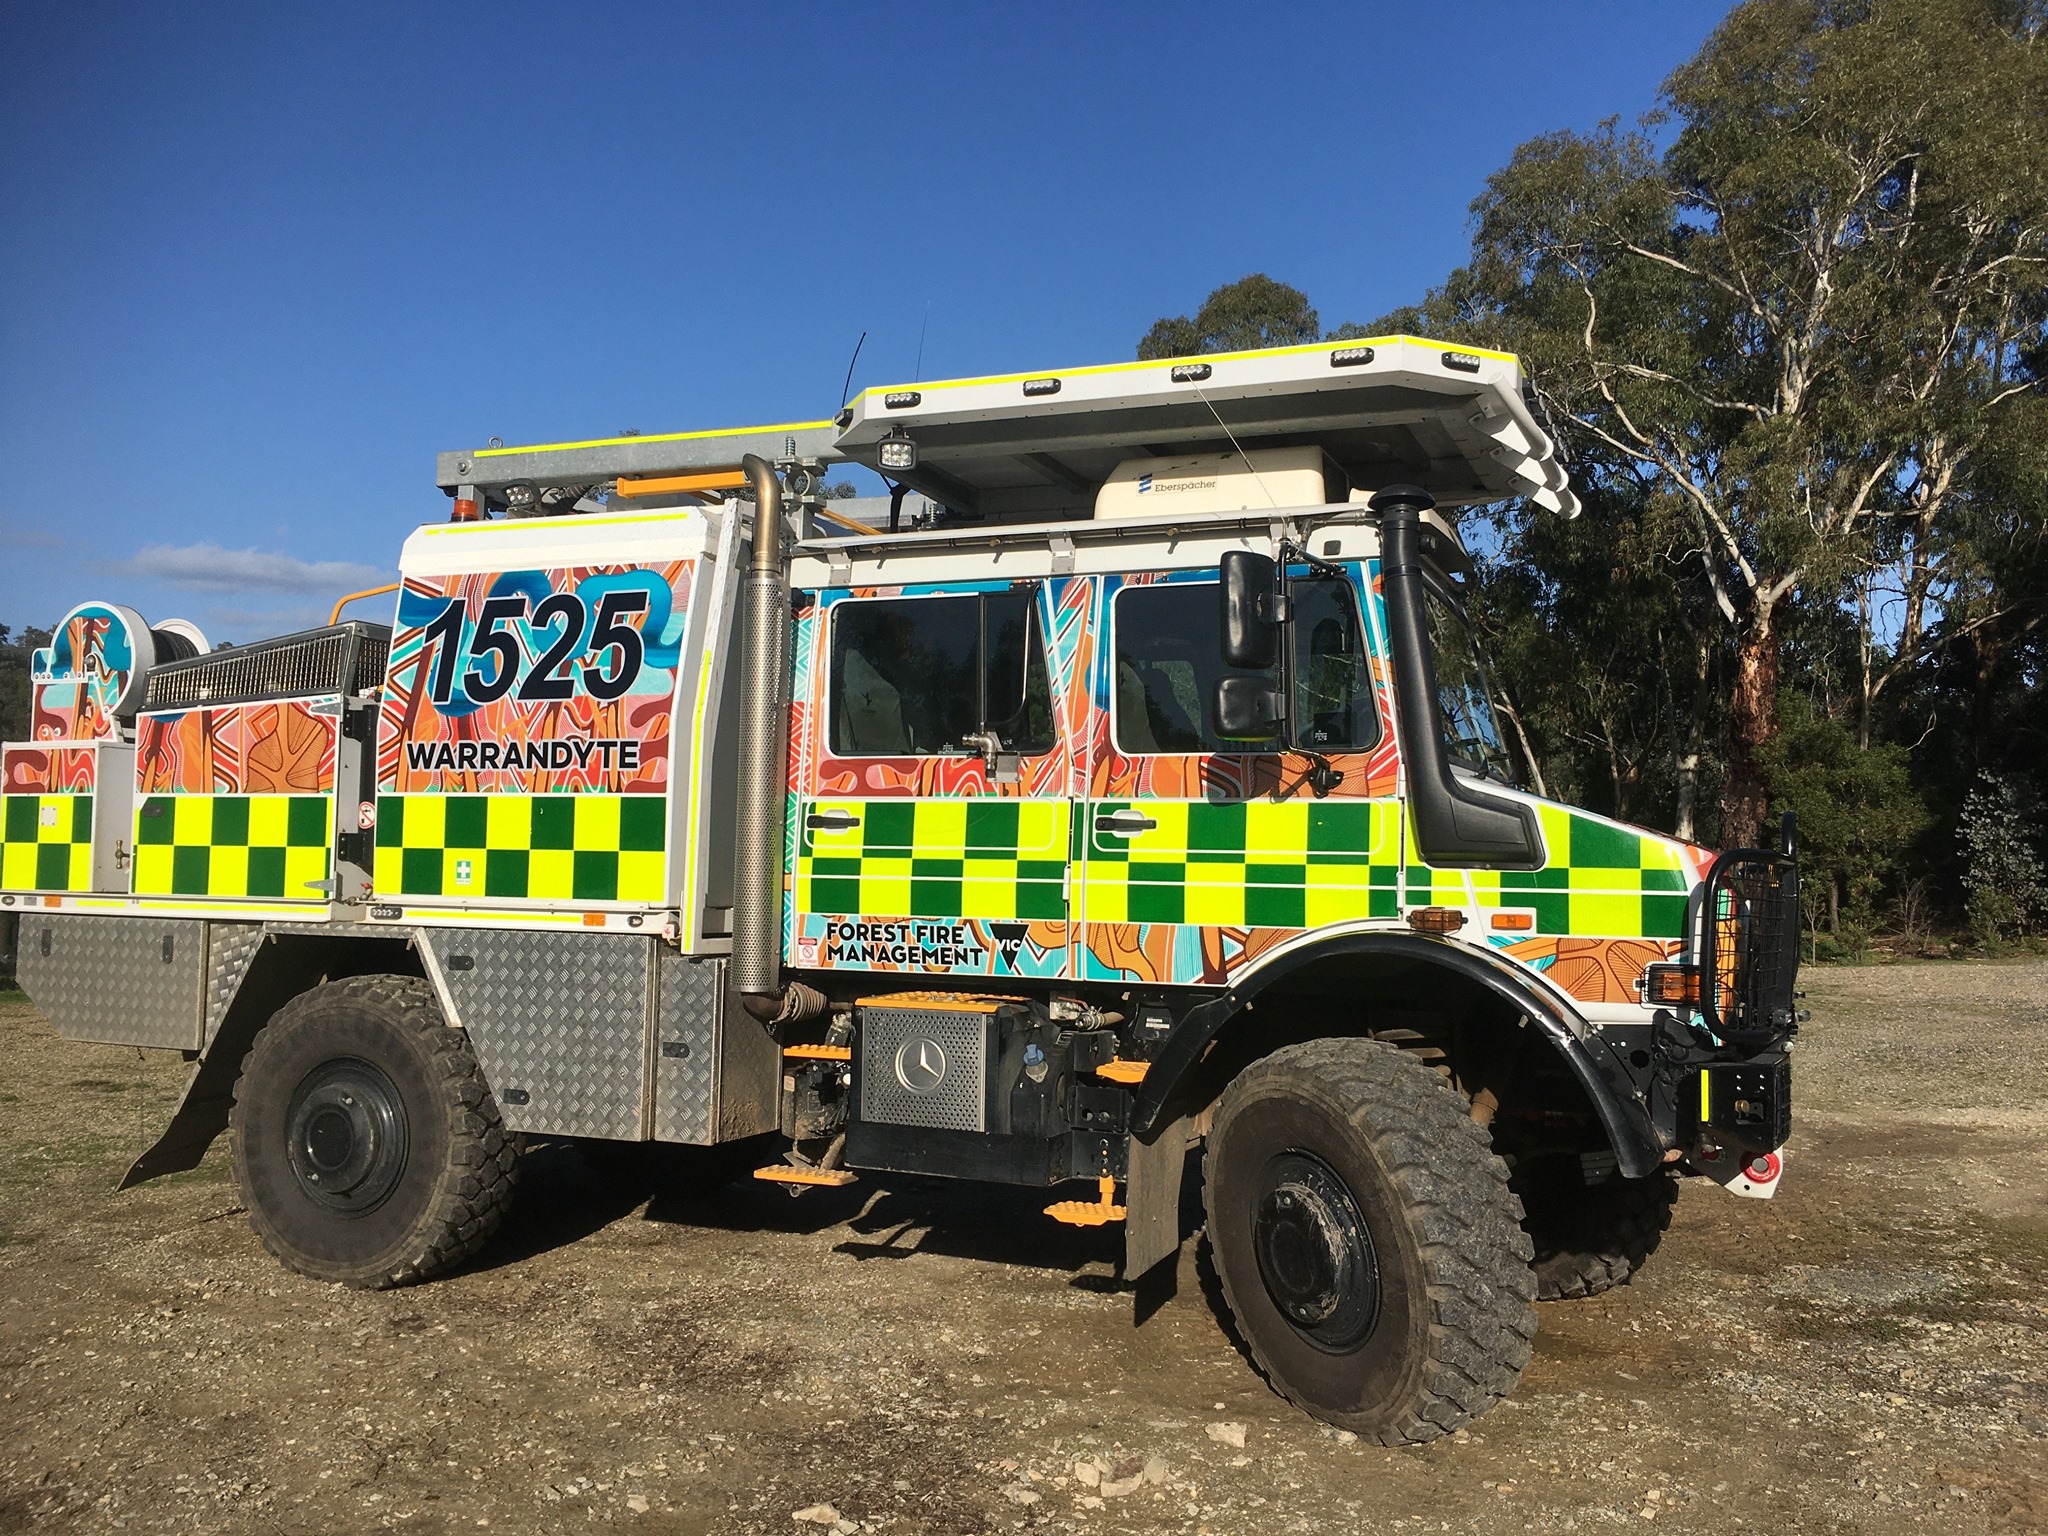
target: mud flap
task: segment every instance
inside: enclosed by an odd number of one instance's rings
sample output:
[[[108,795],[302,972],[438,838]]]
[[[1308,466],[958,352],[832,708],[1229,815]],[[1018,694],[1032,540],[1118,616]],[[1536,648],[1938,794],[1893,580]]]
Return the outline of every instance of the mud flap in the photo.
[[[1179,1253],[1181,1190],[1187,1150],[1189,1121],[1181,1116],[1161,1127],[1149,1141],[1133,1138],[1129,1144],[1126,1186],[1126,1234],[1125,1279],[1132,1281]]]
[[[167,1173],[186,1171],[197,1166],[214,1140],[227,1128],[242,1053],[238,1052],[213,1053],[195,1067],[171,1122],[156,1142],[135,1160],[116,1188],[122,1190]],[[233,1057],[222,1067],[221,1056]]]

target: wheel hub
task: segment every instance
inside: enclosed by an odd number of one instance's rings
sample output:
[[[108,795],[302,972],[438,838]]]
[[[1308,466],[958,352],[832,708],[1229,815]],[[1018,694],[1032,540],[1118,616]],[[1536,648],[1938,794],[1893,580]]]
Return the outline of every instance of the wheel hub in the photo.
[[[396,1187],[405,1167],[408,1144],[407,1122],[402,1098],[388,1076],[369,1062],[348,1058],[326,1062],[307,1075],[295,1090],[286,1119],[287,1157],[302,1192],[321,1206],[345,1214],[360,1215],[376,1208]]]
[[[1349,1353],[1370,1338],[1379,1318],[1380,1284],[1376,1256],[1370,1233],[1348,1188],[1328,1165],[1308,1152],[1288,1151],[1271,1158],[1260,1179],[1253,1214],[1253,1248],[1267,1293],[1281,1313],[1310,1344],[1329,1353]]]

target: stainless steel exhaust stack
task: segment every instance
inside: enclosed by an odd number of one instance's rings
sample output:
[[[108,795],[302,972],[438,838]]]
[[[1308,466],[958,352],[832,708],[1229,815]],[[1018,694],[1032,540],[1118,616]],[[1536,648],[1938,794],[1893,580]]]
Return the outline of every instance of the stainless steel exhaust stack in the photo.
[[[781,968],[787,745],[786,655],[789,609],[782,548],[782,487],[773,466],[759,455],[747,454],[741,464],[754,493],[753,537],[742,586],[744,635],[742,668],[732,981],[750,1011],[765,1019],[781,1014],[785,1002]]]

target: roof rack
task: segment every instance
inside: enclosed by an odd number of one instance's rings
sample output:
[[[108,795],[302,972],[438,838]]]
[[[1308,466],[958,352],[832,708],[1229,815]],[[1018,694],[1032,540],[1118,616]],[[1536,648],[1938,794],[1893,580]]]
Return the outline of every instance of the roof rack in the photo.
[[[1138,457],[1230,453],[1313,444],[1323,448],[1357,488],[1416,483],[1448,506],[1527,496],[1550,510],[1575,516],[1578,505],[1551,442],[1523,401],[1520,364],[1514,355],[1400,335],[1211,355],[865,389],[832,420],[518,447],[497,446],[440,454],[436,478],[443,490],[503,508],[532,488],[592,486],[627,478],[638,489],[715,493],[745,453],[820,470],[840,461],[864,464],[969,518],[990,523],[1089,517],[1096,493],[1119,465]],[[881,471],[879,445],[893,436],[916,444],[914,468]]]

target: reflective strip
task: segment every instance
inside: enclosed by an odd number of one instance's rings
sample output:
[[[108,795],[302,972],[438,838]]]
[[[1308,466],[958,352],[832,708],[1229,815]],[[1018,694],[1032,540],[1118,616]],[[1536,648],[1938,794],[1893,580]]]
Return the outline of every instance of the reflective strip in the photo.
[[[1065,799],[950,798],[909,800],[824,800],[804,802],[800,812],[796,877],[796,911],[837,916],[1062,920],[1066,917],[1069,804]]]
[[[585,440],[536,445],[520,445],[474,450],[469,457],[481,458],[531,453],[567,451],[604,447],[665,443],[723,437],[796,432],[834,427],[835,421],[829,420],[702,430],[677,433]]]
[[[0,885],[8,889],[58,892],[89,891],[92,885],[93,794],[11,794],[4,796],[4,809],[0,809]]]
[[[1090,803],[1084,915],[1088,923],[1163,923],[1221,927],[1317,927],[1361,918],[1397,916],[1399,894],[1397,804],[1391,801],[1303,800],[1277,802],[1135,801]],[[1115,830],[1118,820],[1155,822],[1126,835]]]
[[[1331,342],[1327,341],[1234,352],[1204,354],[1197,358],[1172,358],[948,380],[876,386],[863,390],[856,400],[913,390],[923,393],[947,389],[1017,383],[1053,376],[1066,379],[1148,371],[1163,371],[1190,362],[1212,364],[1295,355],[1316,354],[1371,346],[1384,347],[1403,342],[1420,343],[1432,352],[1443,352],[1517,363],[1517,354],[1402,336],[1387,336]],[[649,439],[623,439],[626,443]]]
[[[1548,804],[1537,807],[1549,862],[1539,871],[1436,870],[1423,862],[1409,826],[1406,905],[1528,909],[1534,912],[1534,934],[1555,936],[1683,939],[1690,879],[1680,844]]]
[[[662,904],[666,894],[667,802],[662,795],[585,794],[385,795],[378,800],[374,884],[379,897],[411,896]]]
[[[136,811],[132,891],[139,895],[239,896],[317,902],[328,898],[316,885],[331,874],[333,799],[331,795],[179,795],[147,795]]]

